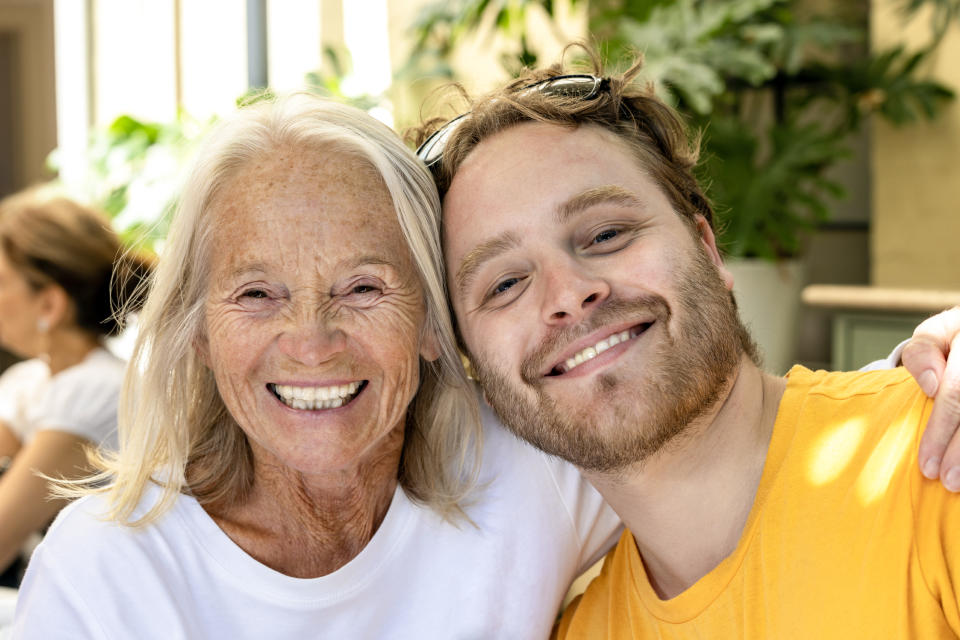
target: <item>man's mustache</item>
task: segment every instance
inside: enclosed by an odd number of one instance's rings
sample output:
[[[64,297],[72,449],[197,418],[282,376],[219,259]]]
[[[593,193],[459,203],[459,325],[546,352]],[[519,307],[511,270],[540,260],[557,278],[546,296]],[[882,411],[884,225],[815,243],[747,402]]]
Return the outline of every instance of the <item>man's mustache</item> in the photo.
[[[538,346],[526,355],[521,364],[521,377],[527,384],[538,385],[545,367],[553,363],[562,348],[602,327],[632,319],[647,319],[652,316],[657,322],[667,322],[671,316],[670,307],[662,296],[650,294],[629,300],[613,299],[605,301],[593,311],[585,321],[576,325],[551,329],[543,338]]]

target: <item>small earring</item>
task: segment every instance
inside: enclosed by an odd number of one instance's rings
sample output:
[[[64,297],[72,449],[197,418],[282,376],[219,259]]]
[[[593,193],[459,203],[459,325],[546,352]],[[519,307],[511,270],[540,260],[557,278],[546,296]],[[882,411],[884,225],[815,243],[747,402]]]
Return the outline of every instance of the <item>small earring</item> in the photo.
[[[45,333],[49,330],[50,326],[48,320],[44,318],[37,319],[37,330],[41,333]]]

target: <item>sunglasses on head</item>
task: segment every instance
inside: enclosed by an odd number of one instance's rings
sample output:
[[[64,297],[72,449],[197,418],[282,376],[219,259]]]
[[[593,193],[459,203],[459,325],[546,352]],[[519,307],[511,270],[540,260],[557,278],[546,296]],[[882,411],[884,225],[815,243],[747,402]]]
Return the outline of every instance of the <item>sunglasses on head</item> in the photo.
[[[572,74],[552,77],[521,87],[515,95],[522,96],[531,92],[538,92],[547,95],[577,98],[583,100],[590,100],[609,88],[609,79],[586,74]],[[450,120],[434,133],[417,149],[416,154],[433,174],[439,169],[445,147],[451,135],[471,112],[466,112]]]

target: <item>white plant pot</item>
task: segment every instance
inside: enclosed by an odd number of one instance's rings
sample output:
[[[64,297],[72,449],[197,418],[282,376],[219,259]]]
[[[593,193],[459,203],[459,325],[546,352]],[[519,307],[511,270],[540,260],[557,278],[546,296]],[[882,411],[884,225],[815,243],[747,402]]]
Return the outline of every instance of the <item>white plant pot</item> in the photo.
[[[804,269],[801,261],[794,259],[775,262],[757,259],[734,258],[725,261],[734,278],[734,291],[741,317],[760,349],[765,371],[783,375],[795,362],[795,356],[801,293],[804,282]]]

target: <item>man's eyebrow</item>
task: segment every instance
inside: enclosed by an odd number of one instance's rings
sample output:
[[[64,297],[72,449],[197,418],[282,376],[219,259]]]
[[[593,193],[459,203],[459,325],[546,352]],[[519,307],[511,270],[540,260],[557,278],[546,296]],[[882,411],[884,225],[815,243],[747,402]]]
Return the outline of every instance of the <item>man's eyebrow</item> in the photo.
[[[589,208],[601,204],[614,204],[633,207],[645,207],[645,203],[635,194],[617,185],[601,185],[587,190],[575,195],[559,205],[556,214],[556,218],[559,223],[565,222]]]
[[[462,260],[455,276],[456,288],[461,294],[466,291],[474,279],[483,264],[498,255],[519,245],[521,240],[514,231],[508,231],[482,243],[469,252]]]

